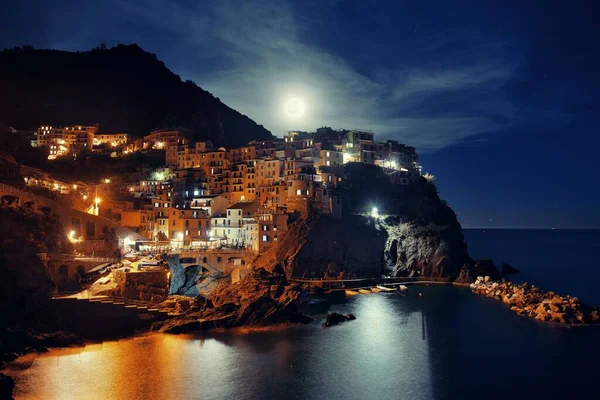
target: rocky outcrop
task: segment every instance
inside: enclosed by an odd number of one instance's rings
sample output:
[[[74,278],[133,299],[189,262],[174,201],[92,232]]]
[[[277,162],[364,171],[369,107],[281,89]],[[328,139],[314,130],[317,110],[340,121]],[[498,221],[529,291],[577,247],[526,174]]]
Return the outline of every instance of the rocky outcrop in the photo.
[[[461,227],[453,211],[438,195],[435,186],[423,178],[416,185],[402,188],[391,184],[388,176],[378,166],[355,163],[343,165],[343,182],[337,189],[339,197],[343,198],[344,214],[339,220],[328,216],[313,216],[293,223],[277,246],[254,261],[257,266],[269,268],[280,263],[290,277],[333,278],[376,277],[383,275],[398,277],[429,277],[454,279],[461,274],[461,268],[466,265],[465,273],[476,265],[468,254]],[[371,216],[370,212],[375,205],[379,210],[379,216]]]
[[[404,221],[400,216],[391,216],[377,222],[388,233],[384,251],[384,274],[391,276],[453,277],[458,276],[461,266],[470,261],[459,225],[452,224],[444,225],[437,225],[433,224],[421,225],[414,221]]]
[[[288,265],[288,271],[295,277],[349,278],[381,275],[383,264],[383,250],[386,240],[386,232],[378,227],[375,220],[363,216],[353,215],[340,219],[335,219],[328,216],[322,216],[314,220],[309,232],[298,251]]]
[[[334,312],[333,313],[329,313],[326,318],[326,321],[321,325],[324,327],[328,327],[341,324],[341,323],[352,320],[354,320],[357,318],[352,314],[348,314],[346,315]]]
[[[551,291],[547,292],[527,283],[517,284],[507,281],[494,281],[488,276],[478,276],[475,282],[470,285],[472,292],[499,300],[510,306],[511,310],[519,314],[533,318],[540,321],[564,324],[577,324],[600,323],[600,314],[597,308],[591,307],[584,304],[576,297],[568,296],[562,296]]]
[[[267,326],[286,323],[306,323],[312,320],[298,311],[297,306],[302,288],[298,285],[288,283],[285,275],[274,274],[260,268],[253,271],[236,283],[229,283],[229,279],[223,279],[200,308],[182,315],[163,322],[155,323],[151,330],[172,333],[219,328],[229,328],[241,326]]]
[[[478,260],[476,261],[470,260],[462,266],[458,277],[454,281],[455,283],[464,284],[469,284],[475,281],[478,276],[489,276],[493,280],[497,280],[501,278],[501,275],[492,260]]]

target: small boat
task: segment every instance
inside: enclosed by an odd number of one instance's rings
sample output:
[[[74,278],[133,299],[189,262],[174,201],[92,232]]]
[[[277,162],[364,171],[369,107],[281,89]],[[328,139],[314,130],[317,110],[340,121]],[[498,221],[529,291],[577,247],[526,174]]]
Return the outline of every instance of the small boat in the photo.
[[[372,292],[368,290],[364,289],[360,289],[357,291],[361,294],[371,294]]]
[[[381,285],[378,285],[376,286],[379,291],[386,292],[394,292],[395,290],[391,288],[386,287]]]
[[[399,285],[398,289],[401,291],[407,291],[408,289],[408,287],[404,285]]]
[[[359,292],[354,290],[346,289],[345,290],[345,295],[348,296],[354,296],[359,294]]]
[[[380,291],[380,289],[376,287],[374,287],[370,289],[372,293],[379,293]]]

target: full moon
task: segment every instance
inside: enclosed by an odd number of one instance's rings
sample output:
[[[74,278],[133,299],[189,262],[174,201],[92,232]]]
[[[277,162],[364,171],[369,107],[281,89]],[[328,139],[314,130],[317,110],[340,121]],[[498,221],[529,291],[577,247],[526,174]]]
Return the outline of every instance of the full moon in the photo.
[[[292,118],[299,118],[304,116],[306,107],[304,102],[298,98],[290,98],[285,104],[285,111],[288,116]]]

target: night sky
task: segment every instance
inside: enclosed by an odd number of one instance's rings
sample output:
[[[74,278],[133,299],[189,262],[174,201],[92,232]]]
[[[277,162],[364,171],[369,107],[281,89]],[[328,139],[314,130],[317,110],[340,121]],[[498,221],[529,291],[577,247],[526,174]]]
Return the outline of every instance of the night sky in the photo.
[[[0,48],[29,44],[39,49],[86,50],[101,44],[135,43],[155,54],[184,79],[191,79],[230,106],[247,115],[279,136],[288,129],[313,130],[320,126],[372,129],[379,138],[393,138],[418,147],[425,172],[435,174],[440,191],[457,213],[463,227],[576,228],[600,228],[599,139],[600,95],[600,1],[383,1],[193,1],[107,0],[99,1],[20,1],[1,4]],[[290,97],[303,99],[307,114],[291,120],[281,107]]]

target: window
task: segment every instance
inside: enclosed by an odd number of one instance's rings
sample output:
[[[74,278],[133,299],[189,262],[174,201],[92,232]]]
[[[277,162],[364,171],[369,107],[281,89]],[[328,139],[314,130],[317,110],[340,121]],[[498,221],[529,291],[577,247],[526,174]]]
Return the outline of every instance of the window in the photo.
[[[157,202],[155,202],[154,205],[154,207],[158,207],[161,205]]]
[[[297,195],[302,195],[302,190],[298,189],[296,192]]]
[[[277,225],[274,225],[273,227],[273,231],[277,231]]]
[[[198,190],[194,190],[194,196],[198,196],[199,195],[199,191]],[[186,194],[187,196],[187,191]]]
[[[220,263],[221,263],[222,259],[220,256],[217,258],[217,262]]]
[[[262,225],[262,230],[264,231],[268,231],[268,226],[266,225]]]
[[[326,165],[329,166],[330,166],[330,161],[328,161],[330,160],[326,161]]]
[[[231,212],[232,211],[228,210],[228,216],[231,216]]]
[[[164,203],[163,205],[166,209],[168,207],[168,203]]]
[[[241,216],[241,210],[238,210],[238,216]]]
[[[268,242],[268,237],[267,235],[263,235],[262,240],[264,242]]]
[[[274,235],[273,241],[277,241],[277,235]]]
[[[326,156],[329,157],[330,157],[330,153],[331,152],[327,151]]]
[[[185,235],[188,236],[189,236],[189,231],[187,230],[185,230]]]

